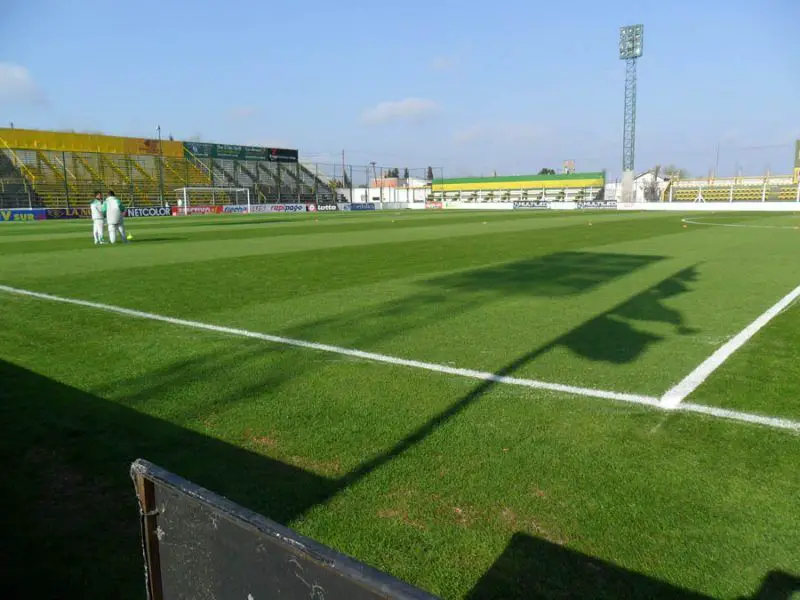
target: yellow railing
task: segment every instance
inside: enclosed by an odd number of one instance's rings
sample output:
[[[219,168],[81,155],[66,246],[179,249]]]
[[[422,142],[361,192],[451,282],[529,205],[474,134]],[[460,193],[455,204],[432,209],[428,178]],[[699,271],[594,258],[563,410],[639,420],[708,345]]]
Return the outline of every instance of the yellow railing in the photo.
[[[90,164],[84,157],[76,153],[72,154],[73,159],[79,163],[90,175],[91,178],[96,181],[102,181],[102,178],[99,174]]]
[[[4,138],[0,137],[0,142],[10,154],[16,167],[30,180],[31,184],[35,184],[36,180],[36,176],[32,173],[25,163],[20,159],[16,153],[8,144]]]

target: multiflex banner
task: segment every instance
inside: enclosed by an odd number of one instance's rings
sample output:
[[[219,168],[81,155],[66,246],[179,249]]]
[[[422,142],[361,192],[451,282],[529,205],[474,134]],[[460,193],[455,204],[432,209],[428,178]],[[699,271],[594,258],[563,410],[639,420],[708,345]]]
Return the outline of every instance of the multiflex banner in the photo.
[[[512,204],[514,209],[549,209],[551,204],[550,202],[546,201],[516,201]]]
[[[617,201],[583,201],[577,203],[577,209],[617,209]]]

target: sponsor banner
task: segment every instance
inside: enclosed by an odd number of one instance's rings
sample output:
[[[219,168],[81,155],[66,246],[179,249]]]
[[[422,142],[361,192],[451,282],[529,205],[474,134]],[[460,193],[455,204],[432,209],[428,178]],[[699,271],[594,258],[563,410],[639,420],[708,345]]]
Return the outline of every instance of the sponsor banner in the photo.
[[[42,220],[46,219],[46,209],[2,209],[0,212],[0,222],[21,222],[38,220]]]
[[[549,209],[551,203],[547,201],[516,201],[512,204],[514,209]]]
[[[46,209],[46,219],[80,219],[84,218],[89,219],[91,218],[91,210],[87,207],[82,208],[58,209]]]
[[[339,210],[338,206],[336,205],[327,205],[323,204],[318,206],[317,209],[320,212],[334,212]]]
[[[339,211],[350,211],[352,206],[348,203],[340,203],[336,206],[338,206]]]
[[[173,216],[196,215],[221,214],[223,207],[221,206],[199,206],[179,207],[175,206],[170,208]]]
[[[284,213],[288,212],[291,213],[306,212],[306,204],[261,204],[257,205],[251,205],[250,213]]]
[[[372,211],[376,210],[376,204],[372,202],[367,203],[351,203],[350,208],[353,211]]]
[[[184,147],[186,155],[193,155],[199,158],[246,160],[253,160],[275,162],[298,163],[298,151],[290,149],[272,148],[196,142],[185,142]]]
[[[577,209],[617,209],[617,201],[585,201],[583,202],[577,202]]]
[[[248,213],[248,207],[245,205],[227,205],[223,207],[223,213],[240,214]]]
[[[307,212],[317,212],[317,206],[314,204],[309,204],[306,204],[306,208]]]
[[[429,201],[425,203],[425,208],[428,209],[442,209],[445,207],[444,206],[443,202],[431,201]]]
[[[168,207],[144,207],[140,208],[130,208],[126,210],[125,215],[127,217],[146,217],[167,216],[171,216],[173,211]]]

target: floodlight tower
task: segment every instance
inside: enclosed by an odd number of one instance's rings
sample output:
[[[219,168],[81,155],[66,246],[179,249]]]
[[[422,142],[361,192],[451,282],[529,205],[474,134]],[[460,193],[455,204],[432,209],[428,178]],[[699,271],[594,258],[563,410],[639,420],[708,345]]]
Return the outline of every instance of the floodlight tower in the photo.
[[[626,69],[624,109],[622,202],[631,202],[633,193],[634,164],[635,152],[635,132],[636,110],[637,61],[643,54],[643,25],[639,24],[621,27],[619,41],[619,58],[626,61]]]

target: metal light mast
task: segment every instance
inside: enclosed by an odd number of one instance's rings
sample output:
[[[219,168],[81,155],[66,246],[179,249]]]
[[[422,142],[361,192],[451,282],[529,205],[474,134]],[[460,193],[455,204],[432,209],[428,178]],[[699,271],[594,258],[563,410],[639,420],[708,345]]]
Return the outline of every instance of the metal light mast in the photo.
[[[643,54],[643,25],[639,24],[621,27],[619,41],[619,58],[626,61],[626,70],[624,108],[623,143],[623,163],[622,202],[632,202],[635,153],[635,141],[637,66],[637,61]]]

